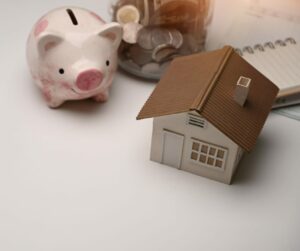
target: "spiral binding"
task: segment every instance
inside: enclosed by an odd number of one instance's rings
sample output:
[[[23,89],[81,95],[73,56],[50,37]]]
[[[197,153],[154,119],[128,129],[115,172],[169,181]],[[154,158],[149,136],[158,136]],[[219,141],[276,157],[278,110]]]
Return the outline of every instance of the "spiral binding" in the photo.
[[[263,44],[257,44],[252,47],[250,46],[246,46],[241,49],[240,48],[236,48],[235,51],[237,53],[241,56],[242,56],[246,53],[253,54],[256,52],[254,51],[259,51],[264,52],[267,48],[270,49],[277,49],[275,48],[279,46],[284,47],[290,44],[294,45],[297,44],[297,43],[295,39],[291,37],[288,38],[284,40],[277,40],[273,43],[274,42],[267,42]]]

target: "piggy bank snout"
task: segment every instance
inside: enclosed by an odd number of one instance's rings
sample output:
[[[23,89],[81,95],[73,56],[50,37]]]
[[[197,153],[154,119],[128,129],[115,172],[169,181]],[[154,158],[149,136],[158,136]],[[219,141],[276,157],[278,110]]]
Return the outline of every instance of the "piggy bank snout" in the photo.
[[[101,71],[97,70],[88,70],[79,74],[78,78],[77,76],[76,84],[77,88],[82,91],[88,91],[93,90],[98,87],[99,87],[103,79],[103,74]]]

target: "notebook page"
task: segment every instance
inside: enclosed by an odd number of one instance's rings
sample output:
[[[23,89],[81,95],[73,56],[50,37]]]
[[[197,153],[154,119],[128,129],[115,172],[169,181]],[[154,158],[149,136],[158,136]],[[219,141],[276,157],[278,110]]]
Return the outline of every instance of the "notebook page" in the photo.
[[[299,71],[300,61],[297,60],[295,56],[297,55],[298,57],[298,54],[291,54],[290,51],[291,47],[295,45],[290,45],[288,46],[278,48],[271,53],[276,54],[277,54],[279,58],[278,58],[276,70],[281,73],[284,78],[282,84],[283,89],[294,87],[300,84],[299,79],[300,81]]]
[[[282,19],[283,20],[290,21],[298,23],[300,23],[300,15],[299,11],[300,7],[300,3],[299,0],[265,0],[247,0],[248,4],[248,12],[257,15],[264,16],[268,16]]]
[[[266,55],[265,59],[268,63],[268,67],[271,68],[272,73],[275,74],[280,75],[280,81],[276,83],[281,90],[288,88],[294,83],[293,78],[292,78],[294,74],[291,68],[290,67],[290,61],[287,57],[287,55],[282,53],[282,48],[280,47],[275,47],[275,49],[269,48],[267,46],[265,55]]]
[[[230,45],[234,47],[240,47],[249,44],[262,43],[266,41],[274,41],[279,38],[293,37],[300,42],[300,0],[227,0],[225,1],[219,1],[216,5],[213,21],[208,31],[206,47],[207,50],[212,50],[223,47],[225,45]]]
[[[300,48],[298,44],[292,44],[288,41],[286,44],[280,45],[280,43],[275,44],[269,43],[264,46],[262,51],[257,48],[244,47],[243,57],[251,64],[261,72],[268,78],[278,86],[281,90],[285,90],[293,87],[300,86]]]
[[[247,52],[243,54],[243,57],[252,65],[259,71],[263,74],[273,82],[276,83],[276,84],[281,82],[280,75],[276,74],[273,73],[267,65],[267,61],[265,57],[267,53],[263,52],[259,52],[255,51],[256,52],[252,54]]]

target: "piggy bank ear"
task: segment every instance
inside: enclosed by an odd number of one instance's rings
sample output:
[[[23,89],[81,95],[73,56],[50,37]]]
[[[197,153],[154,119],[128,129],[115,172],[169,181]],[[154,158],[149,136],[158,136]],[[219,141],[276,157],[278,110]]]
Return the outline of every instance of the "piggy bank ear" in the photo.
[[[46,53],[63,41],[63,39],[60,35],[51,33],[45,33],[39,37],[37,45],[38,47],[39,54],[41,57],[45,56]]]
[[[121,42],[123,35],[123,30],[122,26],[117,23],[112,22],[114,23],[105,24],[103,28],[98,34],[99,35],[106,38],[110,40],[114,49],[117,50]]]

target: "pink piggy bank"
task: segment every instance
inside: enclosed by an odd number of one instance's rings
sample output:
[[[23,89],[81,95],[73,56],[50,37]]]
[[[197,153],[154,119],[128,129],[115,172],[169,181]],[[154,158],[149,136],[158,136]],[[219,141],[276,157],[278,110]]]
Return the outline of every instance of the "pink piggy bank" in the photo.
[[[106,24],[99,16],[92,12],[81,8],[70,7],[66,7],[51,11],[42,17],[34,27],[30,34],[27,45],[27,58],[31,73],[36,83],[41,90],[49,107],[55,108],[58,107],[68,100],[79,100],[88,98],[92,98],[99,102],[104,102],[108,100],[110,87],[117,68],[117,50],[120,44],[123,32],[121,26],[116,23],[110,23]]]

